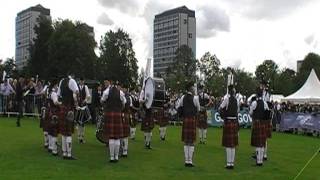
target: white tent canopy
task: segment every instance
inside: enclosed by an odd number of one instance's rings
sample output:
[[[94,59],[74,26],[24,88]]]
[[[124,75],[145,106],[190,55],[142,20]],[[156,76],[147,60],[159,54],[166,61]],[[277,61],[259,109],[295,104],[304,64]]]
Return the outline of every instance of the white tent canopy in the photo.
[[[292,102],[296,104],[300,104],[309,103],[316,104],[320,104],[320,82],[313,68],[308,78],[304,84],[299,90],[292,94],[282,99],[282,101],[288,101]]]

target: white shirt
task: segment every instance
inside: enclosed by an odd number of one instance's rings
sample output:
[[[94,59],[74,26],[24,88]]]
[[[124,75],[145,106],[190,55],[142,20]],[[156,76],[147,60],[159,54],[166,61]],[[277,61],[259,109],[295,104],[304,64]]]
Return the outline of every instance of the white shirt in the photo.
[[[45,94],[48,88],[48,85],[45,85],[41,91],[40,94]]]
[[[104,102],[108,99],[109,93],[110,88],[108,87],[103,93],[102,97],[101,98],[101,102]],[[120,99],[122,103],[123,107],[126,103],[126,100],[125,95],[120,89]]]
[[[193,98],[193,102],[196,107],[198,112],[200,111],[200,107],[199,98],[198,96],[194,96]],[[179,101],[178,109],[179,107],[183,107],[183,102],[185,95],[183,95]],[[187,93],[190,94],[192,93]]]
[[[228,94],[224,96],[223,99],[222,103],[220,105],[221,110],[223,108],[228,107],[229,103],[229,101],[230,95]],[[239,101],[237,98],[237,104],[238,110],[236,111],[239,111]]]
[[[251,104],[249,114],[252,115],[253,115],[253,111],[256,109],[257,105],[257,99],[255,102],[254,100]],[[265,101],[263,101],[264,103],[264,108],[265,110],[269,110],[268,105]]]
[[[54,104],[57,105],[61,104],[58,100],[58,96],[56,92],[52,91],[50,97]]]
[[[1,94],[5,95],[6,96],[10,95],[11,94],[15,93],[14,89],[12,87],[9,83],[5,82],[7,83],[2,83],[1,86]]]
[[[77,84],[75,80],[71,78],[69,81],[68,86],[70,90],[74,93],[79,92],[79,89]],[[61,96],[61,84],[63,80],[61,80],[59,84],[59,87],[57,92],[58,96]]]

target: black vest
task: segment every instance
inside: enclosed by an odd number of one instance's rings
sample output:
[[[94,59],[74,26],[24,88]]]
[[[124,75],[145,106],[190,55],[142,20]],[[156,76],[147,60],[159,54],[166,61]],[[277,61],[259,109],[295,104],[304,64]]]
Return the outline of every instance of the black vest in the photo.
[[[61,92],[62,104],[65,105],[70,106],[74,106],[73,92],[70,90],[69,85],[68,86],[70,79],[68,78],[66,78],[62,80],[61,85]]]
[[[126,102],[125,106],[125,110],[127,113],[130,109],[130,94],[129,93],[125,93]]]
[[[82,103],[86,98],[86,96],[85,85],[83,85],[82,89],[80,89],[80,85],[77,87],[79,88],[79,92],[80,102]]]
[[[237,100],[234,96],[230,96],[229,99],[228,106],[226,112],[226,117],[237,117],[238,115],[238,105]]]
[[[109,92],[108,99],[107,97],[106,104],[106,111],[111,112],[120,112],[122,109],[122,103],[120,97],[120,91],[116,88],[118,87],[113,86],[111,88],[110,86]]]
[[[263,100],[259,99],[256,101],[257,103],[256,109],[253,111],[253,119],[255,119],[264,120],[265,118],[265,113],[264,104]]]
[[[193,102],[194,96],[189,94],[186,94],[183,99],[183,109],[182,116],[185,118],[189,117],[193,117],[196,116],[197,112],[197,109]]]

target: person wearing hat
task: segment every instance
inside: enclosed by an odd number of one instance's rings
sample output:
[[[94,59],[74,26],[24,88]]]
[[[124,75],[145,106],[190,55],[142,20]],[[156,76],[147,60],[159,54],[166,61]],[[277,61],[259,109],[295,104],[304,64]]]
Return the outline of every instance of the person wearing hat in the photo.
[[[224,97],[219,109],[220,112],[224,112],[222,117],[224,121],[223,126],[222,145],[225,147],[226,151],[226,164],[225,168],[228,169],[233,169],[234,167],[235,155],[235,149],[237,145],[238,147],[238,138],[239,124],[238,120],[239,104],[235,96],[235,90],[233,86],[234,85],[229,85],[228,88],[228,94]]]
[[[201,106],[198,119],[199,136],[200,140],[200,144],[204,144],[206,143],[207,133],[208,124],[207,121],[207,106],[208,108],[211,103],[212,105],[212,101],[210,97],[204,90],[204,86],[202,85],[200,85],[199,88],[199,92],[198,97],[199,95],[200,108]]]
[[[252,117],[253,121],[252,124],[251,141],[251,145],[256,148],[256,165],[258,166],[262,166],[263,164],[264,147],[265,147],[267,136],[266,131],[266,127],[264,121],[266,121],[266,111],[269,109],[267,104],[263,99],[263,93],[262,89],[258,88],[257,89],[257,96],[255,101],[253,101],[250,107],[250,111],[249,112]]]
[[[197,114],[200,110],[200,105],[198,97],[194,95],[194,92],[193,83],[188,83],[186,86],[186,91],[187,91],[181,98],[179,102],[178,108],[181,115],[183,119],[182,132],[182,137],[181,139],[184,144],[185,166],[188,167],[194,167],[193,160],[193,154],[195,149],[196,135],[196,120]]]
[[[85,132],[85,122],[87,122],[91,120],[91,115],[89,109],[87,105],[88,101],[89,100],[91,96],[87,85],[85,85],[83,76],[80,79],[78,89],[79,87],[79,109],[77,109],[77,117],[76,115],[78,126],[77,124],[78,134],[78,139],[81,144],[85,142],[84,138]]]
[[[20,75],[18,81],[16,85],[16,90],[15,88],[16,94],[15,99],[17,103],[18,113],[16,124],[17,127],[21,127],[20,120],[23,116],[23,107],[24,101],[23,103],[24,98],[24,94],[27,90],[26,84],[25,83],[25,79],[23,75]]]
[[[266,120],[262,122],[266,128],[266,135],[267,137],[264,149],[264,152],[263,159],[266,160],[268,159],[267,155],[267,151],[268,147],[267,139],[272,137],[272,120],[271,111],[273,108],[273,106],[270,100],[270,96],[269,89],[267,83],[263,82],[261,86],[262,93],[262,97],[263,101],[267,103],[268,107],[268,110],[266,112]]]
[[[110,84],[108,88],[104,91],[102,96],[101,98],[101,102],[104,103],[104,116],[105,120],[104,129],[105,136],[109,138],[109,142],[110,162],[113,163],[118,162],[119,158],[120,145],[120,141],[123,136],[123,127],[122,110],[124,107],[126,103],[126,98],[124,93],[115,85],[110,80]]]
[[[72,135],[74,132],[74,110],[78,107],[78,103],[79,89],[77,84],[73,77],[69,75],[69,76],[65,77],[60,81],[58,89],[57,94],[61,99],[62,103],[60,107],[58,119],[59,119],[59,133],[61,133],[62,137],[62,148],[63,158],[67,160],[75,160],[75,159],[72,155]]]

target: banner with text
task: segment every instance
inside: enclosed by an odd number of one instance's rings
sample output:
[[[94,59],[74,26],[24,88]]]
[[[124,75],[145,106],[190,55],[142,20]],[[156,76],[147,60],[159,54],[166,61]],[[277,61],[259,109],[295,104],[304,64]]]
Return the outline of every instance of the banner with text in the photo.
[[[212,109],[207,111],[208,119],[208,124],[215,127],[221,127],[223,124],[223,118],[222,120],[219,113],[216,109]],[[248,111],[247,110],[243,110],[238,113],[238,119],[240,126],[242,126],[246,127],[251,126],[252,121],[251,116],[250,116]]]
[[[284,113],[281,115],[280,130],[283,131],[287,131],[295,129],[303,129],[306,131],[312,132],[316,131],[319,132],[320,130],[320,114],[300,113],[291,113],[287,112],[289,113]]]

